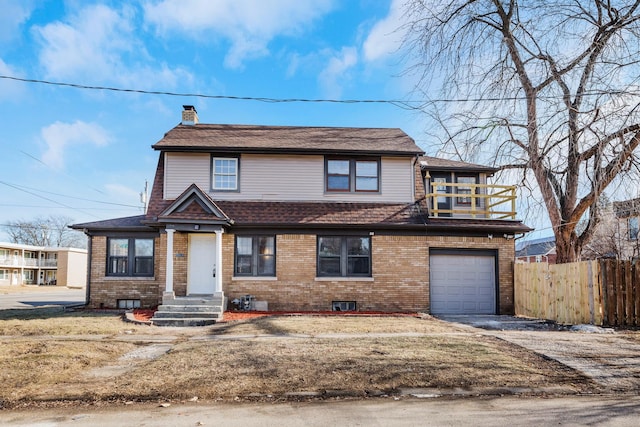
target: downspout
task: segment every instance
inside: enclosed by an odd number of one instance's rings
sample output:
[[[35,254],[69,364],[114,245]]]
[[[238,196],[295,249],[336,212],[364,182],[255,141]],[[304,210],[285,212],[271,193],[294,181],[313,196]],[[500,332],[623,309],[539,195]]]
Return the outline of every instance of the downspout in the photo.
[[[84,228],[84,232],[88,237],[88,248],[87,246],[88,251],[87,256],[88,256],[87,265],[87,272],[85,298],[85,304],[84,302],[85,307],[89,305],[90,300],[91,278],[92,254],[92,237],[88,230]]]

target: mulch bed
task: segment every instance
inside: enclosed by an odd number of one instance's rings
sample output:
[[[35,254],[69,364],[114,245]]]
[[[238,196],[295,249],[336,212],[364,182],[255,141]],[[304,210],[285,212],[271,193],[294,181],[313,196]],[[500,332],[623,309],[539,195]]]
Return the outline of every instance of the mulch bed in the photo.
[[[418,313],[395,313],[371,311],[344,311],[340,312],[334,311],[307,312],[259,311],[225,311],[223,319],[220,323],[244,320],[268,316],[346,316],[364,316],[397,317],[419,317]],[[153,316],[156,310],[150,309],[134,309],[133,314],[135,319],[141,321],[149,321]]]

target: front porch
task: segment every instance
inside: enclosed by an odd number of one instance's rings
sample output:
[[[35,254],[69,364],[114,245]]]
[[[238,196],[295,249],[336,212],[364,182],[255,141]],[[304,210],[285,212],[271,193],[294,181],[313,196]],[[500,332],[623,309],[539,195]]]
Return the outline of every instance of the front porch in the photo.
[[[166,229],[166,264],[165,287],[162,296],[162,302],[152,319],[153,324],[161,326],[202,326],[212,324],[222,319],[224,308],[224,294],[222,290],[222,240],[223,230],[221,226],[209,227],[201,227],[197,225],[168,225]],[[177,231],[181,241],[179,247],[187,250],[176,253],[175,248],[175,235]],[[177,275],[180,283],[178,296],[175,291],[175,283]],[[176,262],[180,263],[177,274],[175,267]],[[184,282],[186,271],[186,284]]]

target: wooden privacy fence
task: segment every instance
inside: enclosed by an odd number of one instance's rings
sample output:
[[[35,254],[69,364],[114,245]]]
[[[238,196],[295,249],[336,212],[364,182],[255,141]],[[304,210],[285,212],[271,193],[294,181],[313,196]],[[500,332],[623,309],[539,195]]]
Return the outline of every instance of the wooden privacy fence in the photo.
[[[640,261],[596,260],[568,264],[522,263],[515,264],[514,273],[515,297],[515,309],[516,315],[552,320],[564,324],[581,324],[586,323],[609,326],[640,326]]]

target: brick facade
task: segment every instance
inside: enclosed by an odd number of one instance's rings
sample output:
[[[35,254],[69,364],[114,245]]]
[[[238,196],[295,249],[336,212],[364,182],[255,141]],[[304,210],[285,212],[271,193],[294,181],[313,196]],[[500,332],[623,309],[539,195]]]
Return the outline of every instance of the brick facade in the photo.
[[[258,278],[234,277],[234,234],[223,235],[222,274],[223,290],[229,301],[250,293],[258,300],[268,302],[269,309],[275,311],[322,311],[331,310],[332,301],[355,301],[359,311],[429,311],[429,249],[462,249],[493,250],[498,252],[499,309],[502,314],[513,313],[513,273],[514,243],[513,239],[477,237],[372,235],[372,278],[316,278],[316,252],[317,238],[315,234],[284,234],[276,236],[276,278]],[[94,236],[92,240],[92,269],[90,306],[96,308],[115,308],[119,299],[140,299],[142,307],[154,307],[160,304],[165,285],[166,253],[166,234],[156,238],[154,278],[135,278],[105,277],[107,238]],[[174,289],[176,296],[187,295],[188,234],[177,232],[174,236]]]

